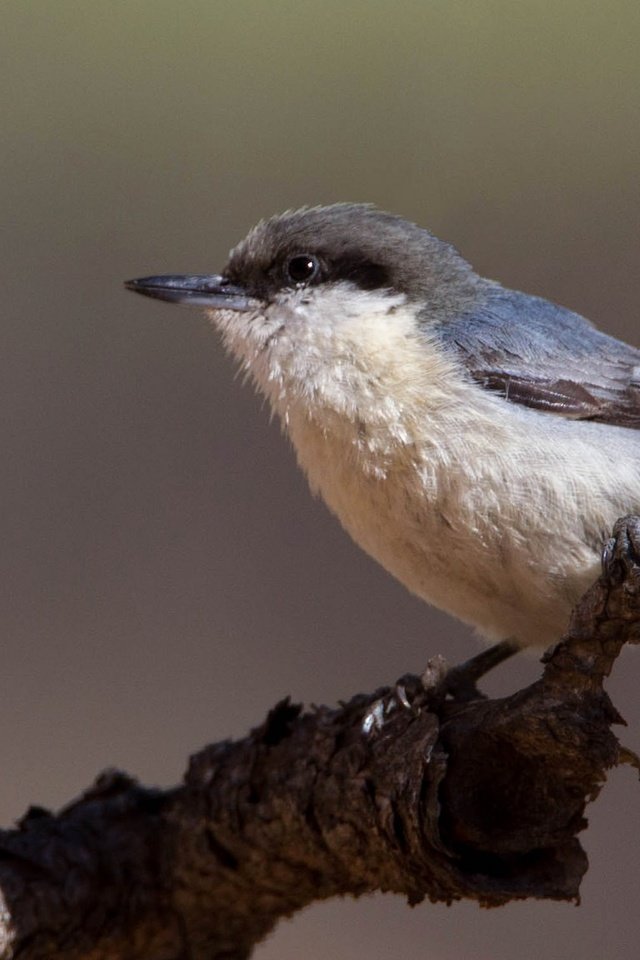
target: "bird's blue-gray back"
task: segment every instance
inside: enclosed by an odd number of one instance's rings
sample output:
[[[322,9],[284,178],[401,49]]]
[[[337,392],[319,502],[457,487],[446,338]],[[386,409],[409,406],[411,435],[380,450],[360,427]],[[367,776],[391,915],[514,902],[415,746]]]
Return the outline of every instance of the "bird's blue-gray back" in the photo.
[[[506,289],[490,283],[473,308],[437,324],[437,330],[442,339],[465,365],[472,378],[485,388],[503,395],[509,401],[576,419],[586,419],[640,430],[640,350],[603,333],[581,316],[541,298]]]

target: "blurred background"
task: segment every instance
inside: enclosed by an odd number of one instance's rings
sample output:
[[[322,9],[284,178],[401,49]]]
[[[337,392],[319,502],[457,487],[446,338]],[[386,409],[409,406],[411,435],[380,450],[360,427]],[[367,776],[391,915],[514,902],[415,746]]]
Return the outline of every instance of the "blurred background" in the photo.
[[[478,649],[471,631],[415,600],[353,545],[321,504],[311,499],[287,444],[261,402],[243,385],[199,312],[144,300],[123,291],[122,279],[154,273],[216,271],[230,248],[260,216],[307,203],[365,199],[418,221],[457,246],[480,273],[573,307],[615,334],[639,345],[640,6],[636,0],[551,0],[276,2],[199,0],[115,2],[3,0],[0,45],[2,296],[2,670],[0,676],[0,816],[9,825],[31,802],[57,807],[70,799],[110,764],[157,785],[179,781],[189,753],[209,741],[242,736],[279,697],[330,703],[420,669],[436,651],[455,661]],[[580,907],[532,902],[484,912],[472,904],[409,907],[391,895],[317,905],[282,926],[256,953],[257,960],[394,959],[408,955],[445,960],[637,958],[640,812],[637,778],[625,768],[612,773],[582,837],[591,860]],[[630,725],[624,742],[640,748],[640,657],[630,652],[619,663],[608,688]],[[537,675],[538,664],[527,660],[505,666],[486,686],[507,693]]]

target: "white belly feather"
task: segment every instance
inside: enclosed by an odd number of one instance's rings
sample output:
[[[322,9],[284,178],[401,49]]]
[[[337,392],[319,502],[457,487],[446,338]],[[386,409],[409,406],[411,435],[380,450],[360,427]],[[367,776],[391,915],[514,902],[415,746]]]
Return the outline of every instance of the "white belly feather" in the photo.
[[[371,470],[370,454],[362,455],[363,435],[341,431],[328,431],[293,417],[289,428],[300,462],[309,477],[311,488],[319,493],[356,542],[419,597],[473,625],[490,640],[516,636],[522,643],[545,645],[560,635],[574,602],[597,575],[603,537],[620,513],[626,512],[621,506],[603,502],[597,516],[585,517],[579,483],[567,490],[558,483],[557,464],[540,454],[532,459],[523,443],[522,460],[500,458],[491,450],[490,437],[483,450],[458,435],[458,457],[450,446],[446,463],[440,462],[432,447],[417,443],[398,448],[395,456],[386,458],[384,469]]]

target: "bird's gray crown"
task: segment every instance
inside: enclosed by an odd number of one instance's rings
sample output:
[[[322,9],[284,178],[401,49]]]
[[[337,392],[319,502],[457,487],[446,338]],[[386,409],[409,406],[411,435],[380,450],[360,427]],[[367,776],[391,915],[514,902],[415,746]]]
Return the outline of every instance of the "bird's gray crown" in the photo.
[[[309,285],[329,282],[348,281],[365,290],[388,289],[406,294],[410,299],[441,299],[453,287],[466,287],[476,279],[471,268],[452,246],[439,240],[428,231],[409,221],[366,204],[341,203],[289,211],[259,223],[231,253],[224,274],[231,282],[241,285],[252,295],[267,299],[278,291],[296,284],[288,271],[292,258],[306,255],[314,259],[317,268],[307,281]]]

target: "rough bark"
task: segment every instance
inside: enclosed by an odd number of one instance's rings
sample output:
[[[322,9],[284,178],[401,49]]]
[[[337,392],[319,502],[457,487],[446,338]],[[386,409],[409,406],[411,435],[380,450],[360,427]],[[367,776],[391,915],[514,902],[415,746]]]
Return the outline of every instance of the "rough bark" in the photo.
[[[628,758],[610,728],[621,720],[602,686],[623,643],[640,641],[640,520],[621,520],[605,552],[602,576],[577,606],[565,637],[547,656],[541,679],[506,699],[456,702],[444,695],[441,664],[436,658],[422,677],[406,676],[392,686],[355,698],[336,709],[323,707],[306,711],[284,700],[242,741],[213,744],[191,758],[183,785],[169,791],[146,789],[122,773],[105,773],[89,791],[55,816],[42,809],[30,809],[16,830],[0,834],[0,960],[139,960],[244,959],[279,920],[317,899],[378,890],[402,892],[410,902],[469,898],[490,906],[525,897],[577,900],[587,860],[576,836],[585,826],[585,805],[596,797],[610,767]]]

